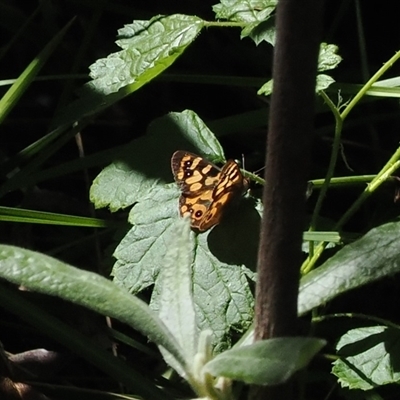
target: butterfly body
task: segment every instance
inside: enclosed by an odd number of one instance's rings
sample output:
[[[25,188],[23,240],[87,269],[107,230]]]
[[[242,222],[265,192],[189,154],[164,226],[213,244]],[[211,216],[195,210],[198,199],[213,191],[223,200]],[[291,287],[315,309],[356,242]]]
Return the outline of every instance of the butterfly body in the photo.
[[[201,232],[207,230],[216,225],[220,222],[228,204],[235,198],[247,190],[248,182],[243,176],[236,162],[230,159],[221,169],[215,165],[201,157],[192,153],[184,151],[176,151],[173,155],[171,161],[171,166],[175,179],[182,191],[179,202],[179,208],[181,216],[189,214],[191,221],[191,226]]]

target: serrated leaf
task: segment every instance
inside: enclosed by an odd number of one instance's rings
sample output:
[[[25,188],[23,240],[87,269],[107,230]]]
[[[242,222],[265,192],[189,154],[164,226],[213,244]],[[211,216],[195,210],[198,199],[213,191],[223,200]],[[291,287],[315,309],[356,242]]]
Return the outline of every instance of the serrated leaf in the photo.
[[[277,0],[222,0],[220,3],[213,6],[213,10],[216,14],[216,18],[239,22],[246,22],[248,23],[264,21],[275,9],[277,4]]]
[[[258,46],[261,42],[265,41],[273,46],[275,45],[276,38],[275,17],[270,17],[260,22],[255,22],[248,25],[242,30],[241,34],[241,38],[247,37],[247,36],[251,38],[255,43]]]
[[[197,317],[197,323],[200,330],[211,329],[220,347],[217,351],[230,346],[228,331],[233,326],[241,331],[251,323],[253,312],[253,299],[248,283],[248,278],[254,278],[249,268],[254,270],[259,222],[259,215],[254,209],[251,200],[244,199],[235,213],[212,230],[194,237],[195,249],[192,261],[192,276],[193,294]],[[175,233],[174,222],[178,217],[178,200],[180,192],[175,184],[153,188],[148,195],[139,201],[131,211],[130,220],[134,225],[117,248],[114,255],[118,259],[113,269],[115,282],[128,288],[131,292],[135,293],[155,283],[157,288],[163,285],[156,280],[163,279],[159,272],[164,267],[165,255],[168,250],[166,243],[170,243],[170,237]],[[152,308],[156,310],[160,308],[159,292],[155,289],[151,303]]]
[[[198,329],[211,329],[215,334],[216,340],[219,344],[217,352],[230,345],[228,331],[233,327],[238,330],[243,330],[249,325],[253,314],[253,300],[248,280],[254,277],[251,270],[255,270],[260,216],[255,209],[254,199],[244,199],[220,224],[212,230],[195,236],[195,249],[192,262],[192,282]],[[157,288],[162,286],[156,279],[163,279],[159,272],[164,266],[166,253],[174,231],[174,222],[179,218],[178,207],[179,189],[176,184],[165,184],[160,178],[161,172],[157,178],[138,170],[140,187],[134,195],[135,205],[131,211],[129,219],[133,226],[115,251],[116,262],[113,271],[115,282],[126,287],[131,293],[136,293],[153,284]],[[190,138],[191,146],[198,146],[199,154],[209,154],[214,151],[214,156],[208,159],[221,158],[222,149],[218,142],[205,127],[199,117],[190,119],[196,123],[186,127],[192,134],[185,133],[184,139]],[[139,144],[135,149],[143,164],[144,170],[150,161],[143,156],[144,151]],[[151,304],[156,311],[160,309],[159,293],[155,289]],[[172,151],[163,155],[167,171],[172,181],[169,162]],[[111,176],[101,181],[105,187],[101,189],[107,192],[107,185],[113,185],[113,180]],[[135,182],[137,171],[131,170],[129,179]],[[160,147],[157,141],[152,146]],[[136,184],[132,183],[132,192]]]
[[[331,300],[342,293],[396,273],[400,272],[400,259],[398,253],[398,243],[400,243],[400,222],[393,222],[374,228],[361,238],[340,250],[321,266],[309,273],[301,279],[298,306],[299,314],[303,314]]]
[[[237,22],[242,22],[246,24],[241,33],[241,38],[247,37],[249,36],[257,45],[263,41],[267,41],[273,45],[275,41],[275,33],[274,20],[271,16],[275,9],[277,4],[277,0],[224,0],[220,3],[213,6],[213,10],[216,14],[216,18],[220,19],[224,19]]]
[[[341,358],[335,361],[333,365],[332,373],[337,376],[342,387],[348,387],[351,389],[369,390],[375,387],[387,384],[396,383],[400,382],[400,372],[398,368],[400,360],[400,330],[383,326],[374,326],[355,329],[349,331],[340,338],[336,348]]]
[[[142,81],[146,83],[172,64],[185,49],[198,35],[204,25],[203,20],[197,17],[177,14],[169,16],[157,16],[148,21],[135,21],[117,32],[121,38],[116,43],[124,50],[109,55],[107,58],[98,60],[90,67],[90,75],[94,81],[88,83],[88,87],[104,94],[115,93],[124,86]]]
[[[274,385],[281,384],[288,380],[294,373],[308,365],[310,361],[320,350],[327,342],[321,339],[301,337],[288,337],[286,338],[278,338],[260,341],[247,346],[235,348],[218,355],[204,366],[205,371],[215,376],[221,376],[232,379],[242,381],[248,384],[265,385]]]
[[[272,95],[273,85],[273,80],[271,79],[261,86],[261,87],[257,92],[258,95],[262,95],[269,96],[271,93]]]
[[[341,56],[337,54],[338,50],[338,46],[333,44],[328,44],[323,42],[320,46],[319,56],[318,61],[318,71],[321,72],[332,69],[336,68],[342,60]]]
[[[334,83],[335,81],[331,76],[324,74],[319,74],[317,75],[316,92],[327,89],[330,85]]]
[[[224,161],[223,149],[213,134],[200,118],[192,111],[186,110],[180,113],[171,113],[154,121],[149,127],[147,135],[131,142],[120,155],[115,162],[108,166],[95,178],[90,189],[90,199],[96,208],[109,207],[112,212],[133,205],[141,197],[159,183],[169,182],[173,181],[170,164],[171,155],[178,149],[185,149],[205,156],[212,161],[217,162]]]
[[[90,66],[90,75],[93,79],[80,90],[81,98],[70,104],[56,119],[56,124],[61,125],[73,122],[94,114],[137,90],[152,80],[174,63],[199,34],[204,25],[204,21],[195,16],[176,14],[168,16],[157,16],[148,21],[135,21],[118,31],[121,38],[116,42],[123,50],[111,54],[106,58],[100,59]]]
[[[149,286],[154,284],[160,270],[164,263],[164,258],[168,249],[167,244],[166,237],[173,235],[173,224],[174,220],[178,215],[176,204],[179,190],[174,183],[169,185],[159,185],[149,190],[148,195],[143,197],[135,206],[130,213],[129,220],[133,226],[120,243],[115,251],[114,256],[117,260],[113,268],[112,274],[116,283],[127,288],[131,293],[138,293]]]

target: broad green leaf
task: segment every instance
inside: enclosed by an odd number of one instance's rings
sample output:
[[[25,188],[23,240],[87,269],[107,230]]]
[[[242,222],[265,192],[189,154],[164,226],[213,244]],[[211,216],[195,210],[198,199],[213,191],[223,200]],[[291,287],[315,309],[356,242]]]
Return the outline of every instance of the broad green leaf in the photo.
[[[173,181],[173,176],[171,171],[170,160],[173,152],[179,149],[193,151],[198,154],[202,155],[214,162],[221,162],[225,160],[222,147],[212,133],[200,118],[193,111],[187,110],[180,113],[171,113],[154,121],[149,127],[147,135],[131,142],[114,162],[103,170],[95,179],[90,190],[90,198],[97,208],[108,206],[112,211],[127,207],[137,202],[139,198],[147,194],[155,185]]]
[[[200,330],[209,328],[213,331],[220,350],[229,346],[229,331],[232,327],[240,331],[246,328],[252,319],[253,300],[248,280],[254,278],[251,270],[255,270],[260,216],[255,209],[254,199],[248,198],[242,200],[220,224],[210,231],[194,236],[194,250],[191,262],[193,294],[197,318],[197,325]],[[160,271],[164,266],[168,246],[175,231],[174,224],[179,217],[178,210],[180,191],[176,183],[166,184],[161,177],[165,174],[170,176],[169,181],[173,180],[169,165],[172,152],[168,150],[169,141],[160,149],[159,142],[152,140],[151,145],[158,149],[166,170],[159,168],[158,176],[154,170],[154,176],[144,171],[129,170],[132,186],[129,192],[135,204],[130,213],[129,220],[133,225],[114,253],[117,261],[113,269],[115,282],[126,287],[131,293],[136,293],[151,285],[155,284],[157,288],[162,286]],[[223,157],[222,149],[216,139],[200,120],[189,113],[193,118],[186,119],[187,113],[183,117],[183,121],[190,122],[185,126],[183,140],[190,144],[190,149],[198,147],[195,151],[214,161]],[[142,164],[137,163],[137,169],[153,168],[149,159],[144,155],[148,152],[142,148],[140,142],[134,149]],[[106,192],[115,182],[111,175],[101,181],[102,187],[95,188]],[[151,303],[157,311],[160,307],[157,290]],[[128,179],[123,188],[127,193]],[[166,124],[161,124],[165,135]],[[180,120],[181,115],[174,115]],[[167,154],[162,154],[163,149]]]
[[[274,11],[278,2],[277,0],[222,0],[220,3],[213,6],[213,10],[215,13],[217,19],[225,19],[231,21],[251,23],[254,22],[262,22]]]
[[[148,21],[137,20],[118,31],[119,39],[116,43],[123,51],[111,54],[107,58],[97,60],[90,68],[90,75],[93,80],[87,85],[106,95],[116,92],[127,85],[141,82],[146,83],[170,66],[192,41],[197,37],[204,25],[204,21],[197,17],[177,14],[169,16],[157,16]]]
[[[275,18],[272,16],[261,22],[254,22],[248,25],[242,30],[241,35],[241,39],[246,37],[250,37],[254,41],[257,46],[264,41],[274,46],[276,41],[276,37]]]
[[[156,294],[158,294],[158,314],[160,318],[164,323],[181,347],[187,361],[187,365],[193,365],[198,343],[198,332],[192,288],[191,275],[191,266],[193,258],[194,246],[194,234],[190,229],[189,219],[175,219],[165,255],[163,268],[161,268],[153,293],[153,300]],[[171,366],[183,376],[185,376],[185,371],[183,371],[179,363],[167,352],[161,347],[160,349],[167,363]]]
[[[211,329],[222,349],[229,346],[229,329],[233,326],[239,330],[245,329],[252,320],[253,310],[253,299],[248,283],[248,278],[253,279],[253,274],[249,269],[255,269],[257,239],[259,230],[259,215],[254,209],[251,200],[243,199],[236,212],[232,212],[222,223],[210,231],[191,237],[195,248],[191,262],[193,294],[197,317],[197,323],[200,330]],[[113,269],[115,282],[128,288],[131,292],[136,293],[155,283],[157,288],[164,285],[157,280],[164,277],[159,274],[164,265],[168,247],[175,230],[174,223],[178,217],[178,200],[180,192],[175,183],[154,188],[133,207],[130,216],[130,222],[134,225],[117,248],[114,255],[118,259]],[[156,311],[160,308],[158,292],[156,290],[151,305]]]
[[[148,191],[148,196],[145,196],[135,205],[130,214],[129,219],[133,226],[119,244],[115,251],[114,256],[117,260],[113,268],[112,274],[116,283],[127,288],[130,292],[135,293],[139,292],[149,286],[154,284],[160,270],[163,266],[168,248],[166,238],[174,235],[174,227],[173,223],[177,216],[177,198],[180,192],[174,183],[163,187],[159,185]]]
[[[301,278],[300,283],[298,302],[298,314],[302,315],[317,307],[325,304],[341,294],[364,285],[394,274],[400,272],[400,259],[398,253],[398,245],[400,241],[400,222],[393,222],[374,228],[361,238],[344,247],[322,265]],[[254,331],[252,327],[247,334],[245,344],[252,343]]]
[[[0,245],[0,277],[12,282],[23,286],[30,290],[62,298],[88,308],[101,314],[115,318],[130,325],[144,334],[151,340],[167,349],[180,362],[182,369],[187,370],[186,362],[182,350],[163,323],[145,303],[110,281],[97,274],[75,268],[63,262],[42,254],[12,246]]]
[[[81,98],[70,105],[56,120],[57,125],[73,122],[96,113],[137,90],[149,82],[173,64],[176,60],[197,37],[204,25],[204,21],[195,16],[176,14],[168,16],[157,16],[148,21],[137,20],[118,31],[119,37],[117,44],[123,50],[111,54],[106,58],[97,60],[90,68],[90,75],[93,80],[87,83],[81,91]]]
[[[299,337],[288,337],[286,338],[278,338],[260,341],[247,346],[240,347],[228,350],[223,353],[218,355],[204,366],[205,371],[215,376],[221,376],[232,379],[242,381],[248,384],[265,385],[274,385],[281,384],[288,380],[294,373],[307,366],[310,361],[320,350],[326,344],[325,340],[315,338]]]
[[[275,41],[275,35],[274,20],[271,16],[275,9],[277,4],[277,0],[222,0],[220,3],[213,6],[213,10],[216,14],[216,19],[224,19],[237,22],[243,22],[245,25],[241,33],[241,38],[249,36],[257,45],[263,41],[267,41],[273,45]]]
[[[332,373],[337,376],[342,387],[348,387],[352,389],[370,390],[378,386],[400,382],[400,371],[398,367],[400,360],[400,330],[383,326],[374,326],[372,327],[365,327],[351,330],[341,337],[336,347],[338,354],[341,358],[335,361],[333,365]]]
[[[37,331],[68,348],[74,353],[125,386],[130,390],[146,399],[170,400],[176,398],[156,386],[154,382],[139,371],[140,366],[130,366],[121,359],[114,356],[98,341],[81,333],[77,330],[45,311],[43,307],[41,308],[35,305],[29,299],[14,288],[10,288],[8,282],[0,282],[0,305],[9,313],[13,313],[36,329]],[[15,264],[19,264],[19,259],[14,259]],[[43,286],[46,285],[45,279]]]
[[[374,228],[361,238],[343,248],[321,266],[309,273],[301,279],[298,306],[299,314],[303,314],[345,292],[394,274],[400,272],[400,259],[398,253],[398,245],[400,241],[400,222],[393,222]]]

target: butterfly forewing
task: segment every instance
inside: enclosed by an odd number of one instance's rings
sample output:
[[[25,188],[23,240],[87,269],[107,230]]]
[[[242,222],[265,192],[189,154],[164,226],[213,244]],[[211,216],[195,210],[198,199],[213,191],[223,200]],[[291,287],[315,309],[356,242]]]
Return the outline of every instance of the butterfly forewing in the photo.
[[[220,169],[212,163],[207,161],[201,157],[189,152],[181,151],[176,151],[173,155],[171,161],[172,170],[176,181],[179,185],[183,193],[191,197],[196,197],[196,195],[208,188],[213,190],[219,179]]]
[[[219,223],[228,204],[237,196],[242,194],[248,188],[248,183],[241,173],[239,168],[235,161],[229,160],[224,166],[221,171],[218,182],[213,190],[212,197],[212,202],[207,210],[206,214],[203,217],[198,230],[204,231]]]
[[[238,192],[242,193],[247,190],[248,184],[247,179],[244,178],[236,162],[230,159],[223,167],[220,173],[218,181],[213,191],[213,200],[218,201],[224,198],[226,198]]]
[[[231,160],[226,163],[221,170],[210,162],[195,154],[183,151],[178,151],[173,154],[171,161],[172,170],[176,181],[181,188],[182,192],[179,203],[180,215],[190,214],[191,222],[191,226],[202,232],[218,224],[222,218],[223,212],[227,205],[236,195],[241,194],[247,189],[247,180],[243,177],[237,164]]]

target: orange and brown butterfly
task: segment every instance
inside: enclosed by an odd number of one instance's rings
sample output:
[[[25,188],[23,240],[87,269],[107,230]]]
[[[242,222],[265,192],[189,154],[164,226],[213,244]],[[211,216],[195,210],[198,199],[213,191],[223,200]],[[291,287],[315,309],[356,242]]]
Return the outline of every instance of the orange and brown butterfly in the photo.
[[[179,209],[181,217],[189,213],[191,223],[191,227],[203,232],[220,223],[224,212],[228,204],[235,198],[241,195],[247,190],[249,181],[242,174],[237,163],[232,160],[228,160],[224,166],[220,168],[198,155],[185,151],[178,150],[172,155],[171,164],[172,170],[175,180],[180,187],[182,192],[179,201]]]

